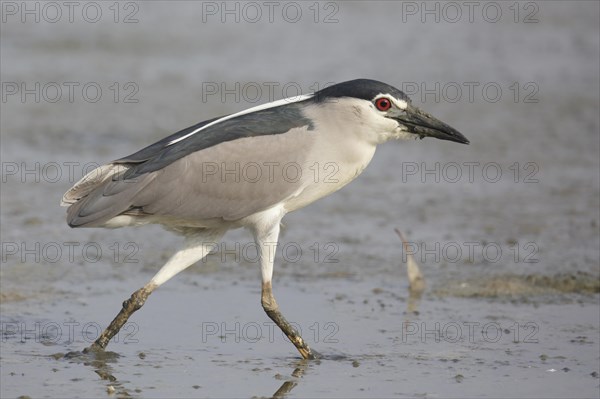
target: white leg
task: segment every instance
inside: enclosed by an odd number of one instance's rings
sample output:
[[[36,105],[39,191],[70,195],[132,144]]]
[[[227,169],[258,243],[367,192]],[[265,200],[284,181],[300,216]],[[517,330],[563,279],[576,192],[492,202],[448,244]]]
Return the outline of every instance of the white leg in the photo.
[[[299,334],[284,317],[280,311],[272,292],[272,283],[273,267],[280,227],[281,216],[268,225],[262,224],[253,230],[256,243],[258,248],[262,278],[262,286],[261,303],[263,308],[268,315],[286,335],[305,359],[312,359],[316,358],[316,352],[312,351]]]
[[[262,284],[271,283],[272,279],[274,262],[280,229],[280,224],[279,221],[268,230],[264,232],[255,232],[254,237],[257,245],[260,262],[262,279]]]
[[[151,280],[149,284],[153,285],[154,289],[161,285],[188,267],[202,259],[209,254],[211,250],[215,247],[225,232],[212,230],[197,235],[186,238],[184,248],[175,253],[159,271],[155,275]]]
[[[150,294],[159,286],[194,263],[205,257],[214,247],[216,241],[220,239],[225,231],[203,231],[193,236],[188,236],[185,241],[185,246],[171,257],[169,260],[144,287],[134,292],[131,297],[123,302],[122,309],[100,336],[89,349],[103,350],[109,342],[119,331],[133,313],[141,308]]]

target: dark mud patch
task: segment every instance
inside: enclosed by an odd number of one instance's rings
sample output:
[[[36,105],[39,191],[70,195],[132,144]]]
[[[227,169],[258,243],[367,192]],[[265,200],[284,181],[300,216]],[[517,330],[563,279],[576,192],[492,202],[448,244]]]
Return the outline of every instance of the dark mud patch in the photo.
[[[510,274],[488,277],[482,277],[459,281],[449,281],[442,287],[434,289],[433,293],[440,296],[450,296],[468,298],[473,297],[496,298],[519,298],[555,294],[585,294],[589,295],[600,293],[600,276],[584,272],[576,272],[574,273],[562,273],[551,276],[536,274],[522,275]]]
[[[22,301],[28,298],[27,297],[15,291],[10,291],[6,292],[1,292],[0,295],[0,304],[3,303],[21,301]]]

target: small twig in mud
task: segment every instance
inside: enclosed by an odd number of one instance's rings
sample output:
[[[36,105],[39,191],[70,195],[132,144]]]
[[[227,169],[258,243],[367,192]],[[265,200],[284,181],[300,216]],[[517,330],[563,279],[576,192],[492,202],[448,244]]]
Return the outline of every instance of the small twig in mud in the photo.
[[[403,250],[405,251],[407,263],[407,272],[409,283],[409,288],[411,292],[422,292],[425,287],[425,282],[423,274],[422,274],[419,266],[409,249],[407,241],[403,234],[400,230],[396,228],[395,231],[400,238],[402,242],[403,246]]]

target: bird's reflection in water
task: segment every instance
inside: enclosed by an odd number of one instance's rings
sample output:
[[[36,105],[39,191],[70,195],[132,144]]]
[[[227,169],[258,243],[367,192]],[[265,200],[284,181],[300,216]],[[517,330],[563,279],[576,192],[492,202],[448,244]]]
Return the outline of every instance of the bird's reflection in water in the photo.
[[[91,367],[96,374],[104,381],[106,381],[106,389],[108,394],[114,395],[119,398],[127,398],[133,396],[127,388],[114,376],[115,372],[111,364],[116,363],[120,355],[115,352],[100,350],[91,350],[89,351],[75,351],[64,354],[60,353],[53,356],[54,358],[67,360],[71,363],[76,363]]]
[[[112,365],[116,363],[121,356],[115,352],[98,350],[86,351],[88,352],[76,351],[65,353],[58,353],[51,356],[57,360],[65,360],[71,363],[81,364],[90,368],[106,383],[106,390],[109,395],[113,395],[118,398],[130,398],[136,396],[131,392],[136,392],[126,387],[124,383],[115,377],[115,371]],[[296,359],[288,365],[294,368],[289,377],[283,377],[286,379],[280,387],[275,392],[271,398],[284,398],[296,387],[310,365],[319,364],[319,360]]]
[[[275,392],[272,396],[272,398],[284,398],[298,385],[299,381],[304,375],[306,371],[310,364],[320,364],[319,360],[298,359],[293,362],[290,365],[295,368],[291,374],[292,379],[287,379]]]
[[[407,275],[409,283],[409,295],[406,314],[408,318],[413,315],[418,315],[418,309],[421,298],[426,286],[424,276],[420,269],[420,267],[413,255],[413,251],[408,242],[404,234],[400,230],[396,228],[395,231],[402,243],[402,251],[403,249],[407,270]]]
[[[419,315],[419,307],[420,303],[424,290],[413,289],[409,289],[409,295],[407,303],[407,308],[406,313],[409,318],[412,315]]]

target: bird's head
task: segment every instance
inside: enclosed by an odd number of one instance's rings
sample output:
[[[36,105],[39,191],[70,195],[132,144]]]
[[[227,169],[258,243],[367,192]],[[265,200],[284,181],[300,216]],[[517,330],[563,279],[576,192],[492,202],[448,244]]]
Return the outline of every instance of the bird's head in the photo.
[[[333,85],[315,93],[315,100],[322,103],[326,102],[331,103],[337,102],[339,106],[349,108],[360,119],[361,123],[370,127],[378,136],[379,143],[393,138],[401,139],[433,137],[438,139],[452,141],[469,145],[469,141],[460,132],[417,107],[412,105],[410,98],[402,91],[392,86],[378,81],[366,79],[358,79]]]

